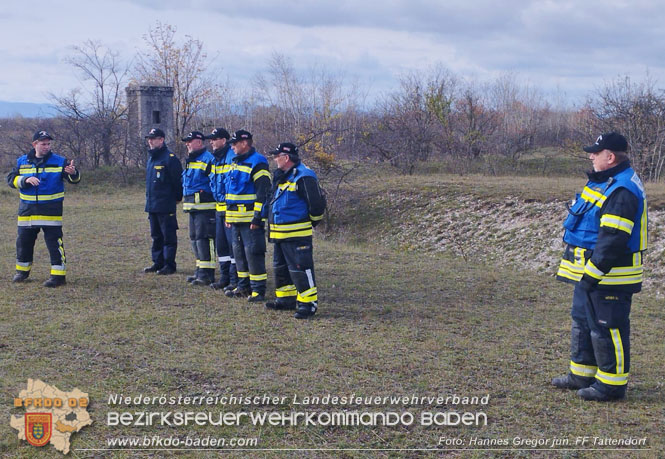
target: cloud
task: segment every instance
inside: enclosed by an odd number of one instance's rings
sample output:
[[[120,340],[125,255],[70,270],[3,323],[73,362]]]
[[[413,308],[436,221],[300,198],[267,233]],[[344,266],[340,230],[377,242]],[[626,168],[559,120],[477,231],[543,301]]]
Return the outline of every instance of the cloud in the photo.
[[[362,2],[354,0],[285,0],[281,1],[247,0],[241,3],[227,0],[137,0],[84,2],[80,0],[53,3],[46,0],[35,0],[31,8],[2,11],[5,39],[0,44],[0,59],[18,69],[21,79],[5,72],[6,85],[0,88],[0,99],[23,92],[32,102],[35,87],[44,87],[43,74],[48,74],[50,86],[63,85],[66,90],[77,84],[71,68],[64,62],[71,45],[96,38],[118,50],[127,61],[143,46],[142,36],[158,21],[174,25],[179,38],[190,35],[203,41],[209,56],[217,56],[215,67],[224,66],[224,73],[240,83],[247,84],[256,72],[265,70],[272,54],[276,52],[291,58],[297,68],[307,68],[313,64],[325,65],[383,88],[396,85],[396,77],[405,72],[426,70],[438,61],[455,73],[481,78],[492,78],[504,72],[512,71],[549,89],[558,86],[580,93],[620,74],[642,75],[647,67],[656,79],[665,78],[665,67],[661,58],[665,53],[665,10],[658,1],[591,0],[584,2],[572,0],[507,0],[500,2],[485,0],[369,0]],[[50,19],[38,28],[30,13],[36,8]],[[243,55],[239,62],[231,62],[230,57]]]

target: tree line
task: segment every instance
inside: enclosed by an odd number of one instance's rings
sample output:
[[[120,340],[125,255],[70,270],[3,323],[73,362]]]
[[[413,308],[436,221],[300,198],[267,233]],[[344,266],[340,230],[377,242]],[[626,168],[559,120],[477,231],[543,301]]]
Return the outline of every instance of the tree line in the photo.
[[[362,82],[350,80],[343,73],[320,66],[312,66],[306,71],[297,71],[289,57],[274,53],[265,67],[244,88],[233,87],[206,52],[204,43],[192,36],[179,37],[173,25],[157,23],[145,34],[143,46],[130,63],[123,61],[117,52],[92,39],[74,48],[68,61],[81,83],[66,94],[51,94],[58,116],[41,120],[15,118],[2,120],[0,130],[6,141],[0,147],[0,156],[5,165],[13,161],[19,152],[24,152],[30,135],[37,127],[51,129],[57,136],[57,150],[86,169],[107,166],[132,168],[146,164],[145,149],[128,137],[125,87],[132,82],[174,87],[175,142],[170,147],[182,158],[186,152],[179,139],[192,129],[207,131],[219,126],[232,130],[243,128],[253,132],[258,150],[263,152],[286,140],[300,145],[303,156],[323,177],[337,183],[350,171],[348,161],[386,162],[408,175],[419,165],[431,161],[449,161],[452,172],[465,173],[481,162],[488,173],[495,173],[498,162],[519,160],[525,153],[550,147],[572,154],[581,154],[581,145],[590,143],[599,133],[617,129],[628,137],[633,165],[646,181],[659,181],[663,177],[665,132],[665,94],[649,76],[637,83],[626,77],[618,77],[594,92],[576,109],[555,106],[536,88],[519,83],[516,75],[506,74],[486,83],[453,73],[441,65],[424,72],[412,72],[401,76],[397,87],[370,101]]]

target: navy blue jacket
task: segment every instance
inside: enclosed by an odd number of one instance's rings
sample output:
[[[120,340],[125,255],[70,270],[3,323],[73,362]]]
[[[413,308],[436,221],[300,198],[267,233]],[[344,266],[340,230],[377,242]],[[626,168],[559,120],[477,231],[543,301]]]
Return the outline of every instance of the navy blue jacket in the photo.
[[[176,213],[176,203],[181,201],[183,196],[182,179],[182,167],[180,161],[164,144],[162,147],[148,151],[148,161],[146,171],[146,200],[145,211],[152,213]]]
[[[556,276],[561,281],[573,283],[579,282],[587,289],[597,286],[601,290],[618,290],[635,293],[640,291],[643,277],[642,253],[647,247],[647,203],[643,185],[627,160],[613,168],[602,171],[589,173],[589,181],[570,209],[569,214],[564,224],[564,241],[567,245]]]
[[[321,192],[316,174],[299,160],[291,169],[285,172],[277,169],[274,175],[274,195],[270,203],[269,214],[269,240],[278,241],[312,236],[312,228],[322,220],[326,205],[325,198]]]

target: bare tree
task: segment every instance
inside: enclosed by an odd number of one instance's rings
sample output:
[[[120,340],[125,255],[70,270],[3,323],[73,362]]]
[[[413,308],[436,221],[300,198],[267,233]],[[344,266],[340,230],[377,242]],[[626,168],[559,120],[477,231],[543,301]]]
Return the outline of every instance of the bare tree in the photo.
[[[258,74],[254,77],[251,104],[245,104],[245,108],[252,113],[251,120],[259,135],[257,145],[267,145],[272,148],[280,142],[291,141],[299,146],[303,160],[315,169],[327,194],[328,208],[326,222],[335,214],[341,185],[354,169],[340,160],[341,151],[350,151],[358,136],[360,119],[355,112],[358,102],[363,99],[356,86],[346,86],[343,74],[334,72],[323,66],[312,66],[305,71],[298,71],[290,59],[279,53],[274,53],[269,62],[267,71]]]
[[[488,152],[492,136],[497,129],[498,121],[497,112],[489,105],[486,86],[468,82],[457,100],[454,121],[455,140],[457,145],[456,154],[466,160],[475,160]]]
[[[543,122],[549,111],[549,107],[544,101],[540,93],[528,85],[519,85],[513,74],[507,74],[498,78],[490,89],[491,104],[497,114],[497,128],[493,137],[494,153],[507,157],[514,161],[518,160],[521,155],[540,146],[539,138],[545,138],[546,127]]]
[[[441,66],[437,66],[433,70],[427,82],[427,87],[425,95],[426,108],[436,121],[437,127],[436,126],[437,134],[434,140],[435,150],[442,155],[450,154],[454,144],[453,135],[453,113],[455,109],[455,102],[459,88],[459,82],[457,77],[452,73]]]
[[[260,127],[267,135],[266,141],[271,145],[276,144],[284,137],[294,139],[303,133],[304,121],[312,113],[307,113],[305,87],[305,81],[296,71],[291,61],[283,55],[278,53],[273,53],[269,62],[267,71],[258,73],[254,78],[253,83],[255,102],[261,106],[259,110],[262,116],[258,117]]]
[[[663,150],[665,145],[665,94],[655,89],[655,82],[647,75],[644,81],[640,83],[633,83],[628,76],[618,78],[597,91],[594,98],[590,102],[590,107],[595,117],[595,123],[598,131],[618,130],[628,138],[631,154],[631,162],[644,180],[655,181],[662,179],[665,162],[665,155]]]
[[[400,89],[386,96],[376,107],[377,115],[366,129],[364,140],[372,152],[381,160],[385,161],[409,174],[413,173],[416,163],[428,160],[434,149],[434,143],[437,138],[439,129],[447,124],[449,112],[448,102],[441,97],[441,88],[424,77],[415,73],[404,75],[400,80]]]
[[[4,118],[0,119],[0,137],[4,140],[0,144],[0,167],[4,170],[8,170],[16,164],[16,158],[26,153],[31,149],[32,134],[37,130],[45,129],[54,135],[59,140],[61,131],[57,118],[24,118],[19,116],[15,116],[11,118]],[[56,147],[60,150],[60,145]]]
[[[57,110],[63,118],[65,128],[61,141],[70,148],[76,159],[89,162],[92,167],[97,167],[102,162],[108,165],[114,164],[114,156],[125,156],[125,122],[126,107],[123,100],[125,83],[127,78],[127,66],[122,63],[117,52],[106,47],[97,41],[87,40],[82,45],[73,47],[74,54],[66,61],[74,67],[81,80],[81,87],[70,91],[66,96],[50,95],[55,102]]]
[[[239,104],[238,95],[238,89],[233,87],[228,79],[225,81],[215,85],[215,90],[207,102],[203,106],[194,119],[194,123],[204,129],[218,127],[224,127],[228,129],[238,125],[240,116],[237,112],[237,105]]]
[[[147,49],[138,52],[134,73],[135,79],[142,82],[170,86],[174,88],[174,108],[176,147],[180,154],[184,150],[178,140],[190,129],[190,122],[217,96],[215,81],[208,72],[208,57],[205,51],[203,42],[190,36],[186,35],[184,41],[180,43],[176,41],[175,35],[177,30],[174,26],[158,22],[143,38]]]

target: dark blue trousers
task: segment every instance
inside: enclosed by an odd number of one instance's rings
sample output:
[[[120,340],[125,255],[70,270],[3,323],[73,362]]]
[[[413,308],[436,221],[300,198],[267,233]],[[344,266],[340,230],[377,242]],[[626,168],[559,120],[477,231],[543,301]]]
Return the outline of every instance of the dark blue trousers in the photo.
[[[171,214],[167,213],[149,213],[150,230],[152,241],[152,246],[151,251],[153,263],[160,267],[169,267],[175,270],[176,266],[177,238],[177,233],[178,225],[175,213]]]
[[[215,244],[220,270],[220,283],[223,285],[231,285],[236,286],[238,281],[235,258],[233,252],[233,242],[232,229],[225,226],[225,212],[216,212],[216,231]]]
[[[196,258],[196,274],[198,278],[208,278],[211,282],[214,281],[214,275],[216,264],[214,259],[215,251],[214,243],[215,241],[215,210],[193,210],[189,212],[189,233],[191,245]]]
[[[274,242],[273,263],[277,303],[291,306],[295,304],[299,307],[304,305],[315,311],[318,303],[318,296],[314,272],[312,237],[300,239]]]
[[[266,241],[265,236],[265,230],[262,228],[252,230],[249,223],[232,223],[233,248],[238,274],[238,289],[249,290],[256,294],[265,295],[266,290],[267,276],[265,264]]]
[[[44,233],[44,239],[50,256],[51,266],[51,275],[65,276],[66,272],[65,261],[66,261],[63,240],[63,235],[62,226],[57,225],[49,226],[18,226],[18,233],[16,243],[17,254],[16,265],[17,271],[30,272],[33,260],[35,242],[41,229]]]
[[[575,378],[587,385],[591,383],[598,391],[611,396],[623,396],[626,390],[630,366],[630,323],[629,316],[633,294],[614,290],[602,290],[596,289],[589,292],[581,288],[578,283],[574,289],[572,306],[571,353],[570,374]]]

